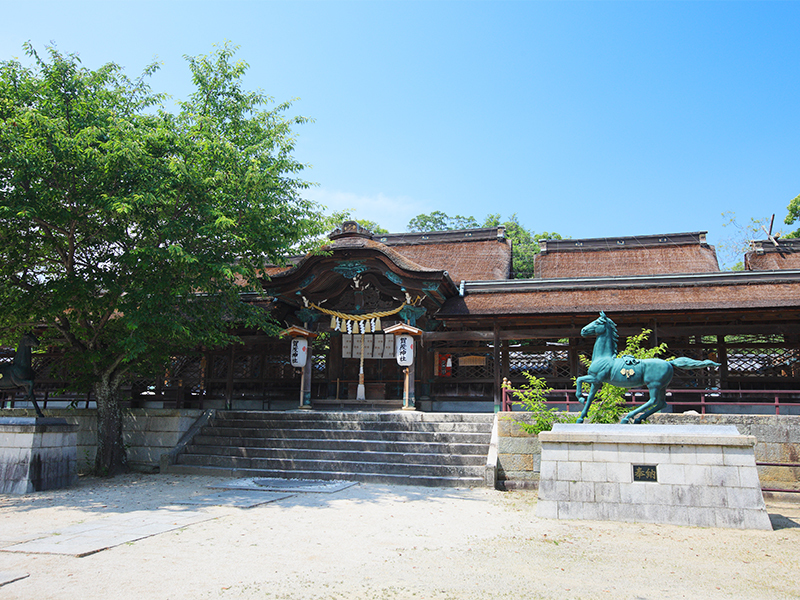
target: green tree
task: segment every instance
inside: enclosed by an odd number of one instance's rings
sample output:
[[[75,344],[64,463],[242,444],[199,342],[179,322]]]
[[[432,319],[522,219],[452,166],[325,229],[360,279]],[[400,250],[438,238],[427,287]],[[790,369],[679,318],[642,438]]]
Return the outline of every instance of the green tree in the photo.
[[[391,232],[381,226],[375,222],[367,219],[355,219],[358,224],[367,229],[374,234],[387,234]]]
[[[333,229],[345,221],[352,220],[356,222],[363,227],[367,229],[374,234],[386,234],[391,233],[376,222],[368,219],[356,218],[354,215],[354,209],[349,208],[337,211],[334,211],[332,215],[325,217],[329,226],[329,229]]]
[[[788,214],[784,221],[785,224],[790,225],[800,220],[800,195],[799,195],[792,199],[787,207]],[[783,237],[792,238],[800,237],[800,228],[790,233],[784,235]]]
[[[625,389],[605,382],[596,394],[587,416],[591,423],[618,423],[622,417],[628,410],[625,404]],[[641,333],[628,337],[624,349],[618,353],[617,357],[630,356],[640,359],[656,358],[667,352],[667,344],[663,343],[651,348],[642,347],[648,340],[652,330],[644,328]],[[579,360],[588,368],[591,364],[591,359],[581,354]],[[584,390],[588,392],[589,384],[584,384]]]
[[[109,475],[127,467],[122,439],[121,388],[132,371],[165,364],[171,351],[233,343],[230,324],[272,328],[264,311],[239,299],[242,291],[259,291],[258,270],[266,263],[280,263],[289,252],[313,242],[320,235],[316,206],[300,197],[308,184],[297,178],[304,166],[293,158],[293,126],[307,121],[301,117],[285,117],[289,103],[275,105],[265,94],[243,89],[246,62],[232,60],[235,49],[226,44],[207,56],[187,57],[195,89],[176,114],[165,111],[147,81],[157,67],[151,64],[140,77],[132,81],[113,62],[94,70],[83,67],[77,56],[50,49],[44,58],[26,44],[32,67],[15,60],[0,62],[0,297],[5,302],[0,324],[10,339],[34,323],[47,326],[48,344],[66,347],[68,364],[76,378],[90,386],[98,407],[98,450],[94,470]]]
[[[409,231],[416,232],[442,231],[475,228],[479,227],[478,223],[472,216],[466,217],[459,215],[452,217],[441,211],[434,211],[429,214],[421,214],[415,217],[409,222],[407,227]]]
[[[483,227],[489,227],[504,226],[507,238],[511,240],[513,249],[512,268],[514,278],[522,279],[533,278],[535,274],[535,256],[541,252],[538,240],[555,239],[563,239],[560,234],[546,231],[539,233],[526,229],[519,221],[515,212],[507,221],[502,221],[499,214],[493,214],[487,215]]]

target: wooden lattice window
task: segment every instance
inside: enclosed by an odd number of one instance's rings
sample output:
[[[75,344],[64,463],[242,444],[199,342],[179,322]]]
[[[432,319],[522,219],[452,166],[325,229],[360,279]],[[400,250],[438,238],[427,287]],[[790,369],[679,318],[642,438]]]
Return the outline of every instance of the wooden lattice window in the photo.
[[[261,374],[262,354],[238,354],[234,356],[233,371],[234,380],[250,380],[259,379]]]
[[[515,378],[519,377],[526,373],[539,377],[567,378],[571,376],[569,360],[569,351],[565,349],[549,350],[538,351],[532,350],[513,350],[509,352],[509,371],[511,376]]]

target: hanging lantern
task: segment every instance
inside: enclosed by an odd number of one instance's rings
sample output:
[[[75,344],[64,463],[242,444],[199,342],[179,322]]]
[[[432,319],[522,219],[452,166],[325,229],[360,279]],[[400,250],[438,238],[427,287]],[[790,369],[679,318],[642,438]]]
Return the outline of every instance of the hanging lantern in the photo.
[[[308,350],[308,342],[306,338],[296,337],[291,340],[291,350],[290,354],[292,367],[303,367],[306,365]]]
[[[396,344],[396,356],[398,365],[403,366],[411,366],[414,362],[414,340],[412,336],[407,334],[395,336]]]

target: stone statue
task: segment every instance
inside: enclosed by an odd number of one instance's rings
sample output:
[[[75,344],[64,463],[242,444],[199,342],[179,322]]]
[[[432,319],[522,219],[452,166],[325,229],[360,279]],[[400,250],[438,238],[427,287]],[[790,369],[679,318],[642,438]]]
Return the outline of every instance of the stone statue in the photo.
[[[622,419],[620,423],[640,423],[654,413],[666,408],[666,389],[672,378],[674,366],[685,369],[697,369],[720,365],[712,360],[699,361],[683,357],[668,361],[659,358],[639,359],[632,356],[617,357],[617,348],[618,334],[616,324],[601,311],[600,317],[582,329],[581,335],[585,337],[593,335],[597,337],[587,375],[576,378],[576,394],[578,401],[586,402],[577,423],[582,423],[586,417],[595,395],[603,383],[625,388],[647,387],[649,391],[649,401],[631,411]],[[588,396],[583,396],[582,383],[589,383],[591,387]]]

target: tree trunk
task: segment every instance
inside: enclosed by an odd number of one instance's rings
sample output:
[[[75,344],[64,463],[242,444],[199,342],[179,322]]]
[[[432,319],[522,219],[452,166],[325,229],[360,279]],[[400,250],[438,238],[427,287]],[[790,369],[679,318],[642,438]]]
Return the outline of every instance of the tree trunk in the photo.
[[[127,458],[122,433],[123,420],[120,405],[120,391],[119,384],[116,379],[102,376],[93,386],[97,407],[97,451],[94,469],[96,475],[109,477],[128,470]]]

